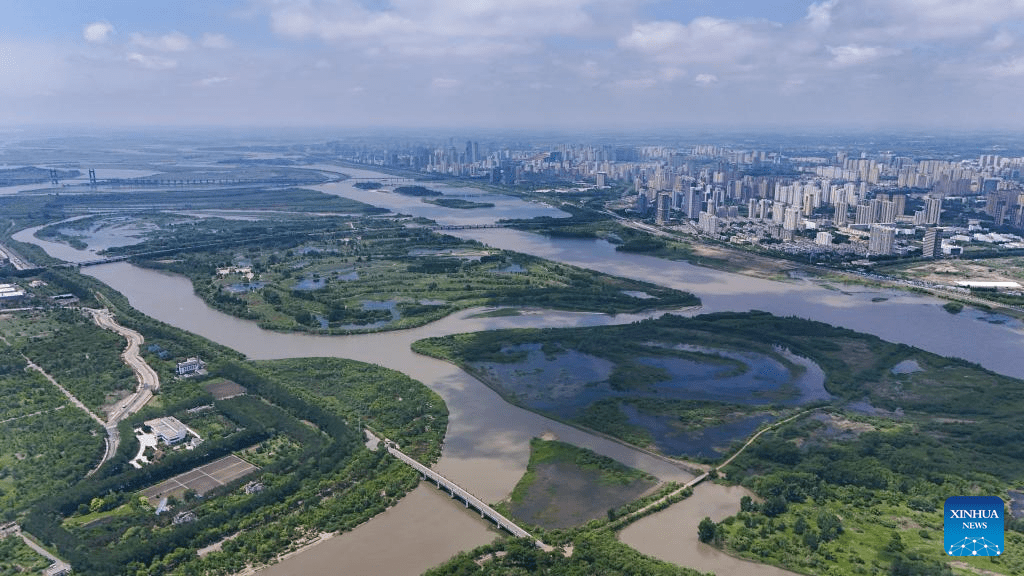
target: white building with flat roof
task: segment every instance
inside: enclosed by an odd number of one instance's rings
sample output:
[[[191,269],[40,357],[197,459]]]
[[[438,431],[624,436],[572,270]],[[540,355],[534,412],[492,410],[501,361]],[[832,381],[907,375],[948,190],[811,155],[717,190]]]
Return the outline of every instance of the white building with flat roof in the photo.
[[[151,428],[158,439],[164,441],[167,445],[175,444],[184,440],[187,436],[189,432],[187,426],[174,417],[164,417],[156,419],[145,421],[145,424]]]
[[[187,375],[199,372],[205,368],[205,363],[197,357],[191,357],[182,362],[178,362],[176,366],[176,374],[180,376]]]

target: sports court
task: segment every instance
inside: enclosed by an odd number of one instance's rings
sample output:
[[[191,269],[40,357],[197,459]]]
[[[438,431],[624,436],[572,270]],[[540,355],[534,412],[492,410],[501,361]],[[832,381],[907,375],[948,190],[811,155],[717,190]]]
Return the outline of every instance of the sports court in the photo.
[[[259,468],[234,455],[229,455],[215,461],[176,476],[142,491],[142,495],[147,498],[150,504],[156,507],[163,498],[173,496],[180,499],[186,490],[192,489],[201,496],[218,487],[238,479],[258,469]]]

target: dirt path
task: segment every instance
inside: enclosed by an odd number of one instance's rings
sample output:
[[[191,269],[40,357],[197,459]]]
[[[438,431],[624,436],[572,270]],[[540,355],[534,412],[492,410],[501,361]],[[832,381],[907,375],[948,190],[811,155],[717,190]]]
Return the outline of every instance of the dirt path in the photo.
[[[694,487],[708,478],[711,472],[706,472],[689,481],[681,487],[667,495],[628,515],[621,518],[619,522],[627,524],[636,518],[640,517],[656,506],[663,505],[672,498],[676,497],[684,491]],[[756,441],[759,437],[765,433],[813,411],[818,408],[811,409],[802,411],[787,418],[779,421],[759,431],[748,439],[744,445],[725,461],[712,469],[717,474]]]
[[[55,386],[76,406],[85,412],[101,426],[105,426],[105,422],[69,391],[57,382],[54,378],[33,362],[27,356],[23,356],[27,363],[29,368],[35,370],[41,374]]]

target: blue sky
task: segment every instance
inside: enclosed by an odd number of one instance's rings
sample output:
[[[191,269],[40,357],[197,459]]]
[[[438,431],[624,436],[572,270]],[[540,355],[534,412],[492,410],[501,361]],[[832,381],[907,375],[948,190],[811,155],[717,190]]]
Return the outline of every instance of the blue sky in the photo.
[[[670,128],[676,126],[744,128],[817,127],[864,128],[1024,128],[1024,0],[827,0],[809,1],[613,0],[254,0],[160,1],[94,0],[9,0],[0,7],[0,125],[30,124],[347,126],[362,127]]]

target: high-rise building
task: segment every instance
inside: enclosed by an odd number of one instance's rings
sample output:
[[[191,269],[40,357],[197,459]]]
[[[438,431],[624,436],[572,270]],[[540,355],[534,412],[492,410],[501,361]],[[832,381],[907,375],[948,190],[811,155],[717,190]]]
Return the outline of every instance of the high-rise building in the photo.
[[[813,215],[815,207],[814,204],[814,197],[808,193],[803,196],[803,206],[802,215],[809,217]]]
[[[932,227],[926,230],[923,243],[922,255],[927,258],[935,258],[941,256],[941,242],[942,228]]]
[[[869,201],[869,205],[871,210],[872,218],[871,222],[876,223],[880,221],[882,209],[882,204],[883,200],[877,197]]]
[[[874,223],[873,212],[871,206],[862,204],[856,205],[856,215],[855,224],[860,225],[869,225]]]
[[[896,218],[905,215],[906,201],[906,196],[903,194],[895,194],[892,196],[892,200],[895,205]]]
[[[698,226],[700,230],[706,234],[712,235],[717,234],[718,224],[718,219],[715,215],[704,212],[700,212],[698,220]]]
[[[656,219],[656,224],[661,225],[665,225],[668,221],[670,216],[671,200],[671,195],[667,193],[661,193],[657,196]]]
[[[596,172],[596,185],[598,188],[602,188],[606,186],[606,182],[607,174],[604,172]]]
[[[881,208],[878,220],[881,223],[894,223],[896,216],[896,206],[894,202],[886,200],[881,200]]]
[[[788,207],[785,211],[783,225],[783,229],[791,231],[797,230],[801,221],[801,212],[799,208],[793,207]]]
[[[698,187],[691,187],[687,193],[685,211],[689,219],[697,219],[702,207],[701,191]]]
[[[835,207],[834,218],[834,224],[839,227],[846,226],[848,221],[847,204],[844,202],[838,202]]]
[[[649,202],[648,198],[646,194],[641,192],[637,195],[635,207],[636,211],[642,215],[646,214],[648,207]]]
[[[830,246],[833,241],[833,237],[831,233],[824,231],[817,233],[815,240],[816,244],[824,246]]]
[[[936,225],[940,222],[942,199],[940,198],[927,198],[925,207],[926,217],[926,224],[931,225]]]
[[[870,229],[869,246],[869,254],[874,255],[892,255],[896,230],[892,227],[873,224]]]

